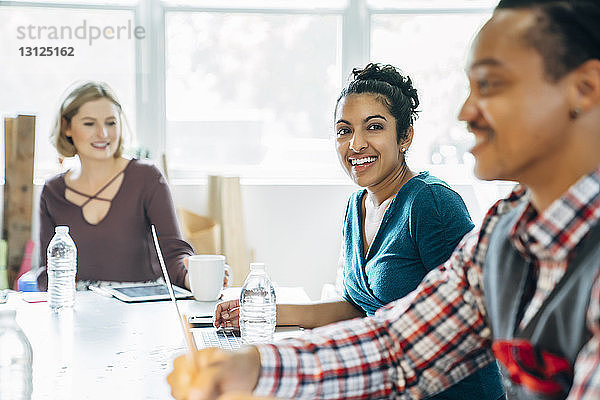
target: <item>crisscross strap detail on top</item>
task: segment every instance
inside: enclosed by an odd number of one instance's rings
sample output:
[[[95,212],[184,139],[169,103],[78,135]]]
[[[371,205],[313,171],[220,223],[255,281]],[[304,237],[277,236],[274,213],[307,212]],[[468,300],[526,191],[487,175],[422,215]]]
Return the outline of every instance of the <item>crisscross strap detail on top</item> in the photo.
[[[119,177],[124,173],[124,169],[117,174],[112,178],[93,195],[89,195],[72,188],[68,185],[66,185],[67,188],[75,193],[88,198],[84,203],[80,205],[80,209],[84,207],[91,201],[95,199],[101,201],[111,202],[113,200],[100,197],[97,196],[108,187]]]

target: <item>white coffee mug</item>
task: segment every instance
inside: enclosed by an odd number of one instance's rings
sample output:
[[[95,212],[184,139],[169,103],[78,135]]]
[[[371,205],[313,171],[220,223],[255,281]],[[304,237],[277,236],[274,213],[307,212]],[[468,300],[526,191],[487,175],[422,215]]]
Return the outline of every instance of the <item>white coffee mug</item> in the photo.
[[[214,301],[219,298],[223,285],[225,273],[225,269],[231,271],[229,267],[225,262],[225,256],[221,255],[194,255],[188,257],[188,272],[191,291],[195,299],[199,301]]]

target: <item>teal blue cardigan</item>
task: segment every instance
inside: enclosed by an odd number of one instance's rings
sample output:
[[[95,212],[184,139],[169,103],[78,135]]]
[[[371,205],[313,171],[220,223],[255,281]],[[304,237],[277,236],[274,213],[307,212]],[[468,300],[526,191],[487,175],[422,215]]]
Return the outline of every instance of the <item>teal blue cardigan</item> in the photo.
[[[346,300],[363,310],[368,315],[374,314],[377,309],[408,294],[415,289],[427,273],[447,260],[463,236],[475,227],[462,198],[444,182],[426,172],[422,172],[408,181],[393,198],[385,213],[380,226],[365,257],[363,245],[362,216],[362,200],[367,190],[356,191],[349,199],[345,219],[343,236],[345,265],[344,270],[344,296]],[[437,399],[464,399],[495,400],[504,394],[497,365],[493,363],[432,398]]]
[[[362,224],[362,200],[367,190],[362,190],[353,194],[349,199],[344,225],[345,263],[344,278],[345,298],[358,306],[370,315],[384,305],[403,297],[415,289],[427,273],[447,260],[463,236],[474,227],[462,198],[443,181],[430,175],[425,171],[407,181],[391,202],[385,213],[378,231],[372,242],[366,257],[364,257]]]

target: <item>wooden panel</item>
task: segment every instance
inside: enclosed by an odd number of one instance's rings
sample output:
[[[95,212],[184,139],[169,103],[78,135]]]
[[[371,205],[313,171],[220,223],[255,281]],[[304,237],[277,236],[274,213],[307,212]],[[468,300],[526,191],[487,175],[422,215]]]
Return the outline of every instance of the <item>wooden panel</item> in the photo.
[[[35,116],[20,115],[15,118],[5,118],[5,183],[4,187],[3,226],[2,236],[7,242],[7,264],[9,283],[11,287],[19,271],[27,242],[31,237],[33,198],[33,176],[35,137]]]
[[[234,277],[232,285],[241,286],[244,282],[249,270],[249,254],[247,245],[240,184],[239,177],[231,177],[209,176],[208,188],[209,196],[208,204],[209,216],[215,220],[221,227],[221,242],[223,253],[226,257],[227,262],[232,269]]]
[[[195,254],[223,254],[221,247],[221,236],[220,225],[215,222],[212,218],[197,214],[182,207],[178,207],[177,212],[182,229],[183,236],[194,249]]]
[[[11,170],[11,165],[10,161],[14,158],[15,149],[13,140],[16,123],[16,118],[4,118],[4,128],[5,136],[4,140],[5,146],[5,178],[3,200],[2,239],[7,240],[8,225],[10,212],[10,208],[7,197],[8,195]],[[5,258],[5,267],[7,270],[7,275],[8,287],[12,289],[14,278],[8,266],[8,252],[6,248],[4,256]]]

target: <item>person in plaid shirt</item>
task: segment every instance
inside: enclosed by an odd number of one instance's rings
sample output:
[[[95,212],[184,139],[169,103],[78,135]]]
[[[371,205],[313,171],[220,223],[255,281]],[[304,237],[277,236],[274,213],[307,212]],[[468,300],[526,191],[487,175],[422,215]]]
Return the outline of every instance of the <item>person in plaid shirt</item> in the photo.
[[[176,399],[209,399],[233,391],[285,398],[365,399],[370,398],[425,398],[444,389],[497,358],[505,372],[508,399],[600,399],[600,245],[600,91],[600,3],[592,0],[501,0],[493,15],[475,38],[467,68],[471,91],[459,115],[474,135],[475,174],[481,179],[515,180],[520,182],[508,197],[497,202],[488,212],[479,231],[465,236],[447,263],[429,273],[417,289],[408,296],[382,308],[372,317],[352,320],[316,329],[297,339],[245,348],[235,353],[209,349],[176,359],[168,380]]]

